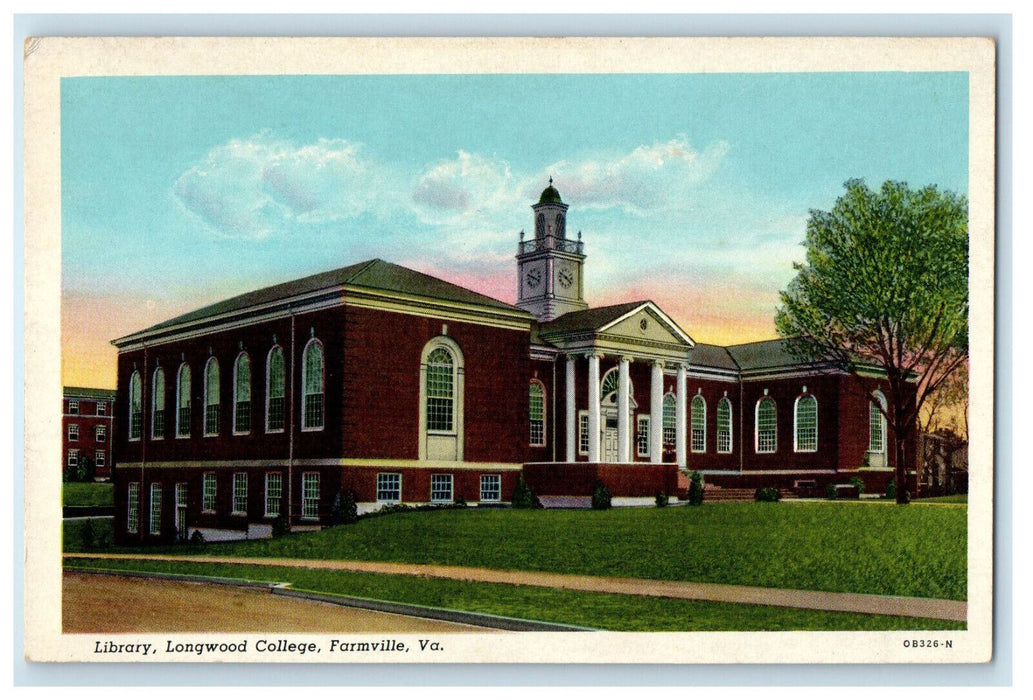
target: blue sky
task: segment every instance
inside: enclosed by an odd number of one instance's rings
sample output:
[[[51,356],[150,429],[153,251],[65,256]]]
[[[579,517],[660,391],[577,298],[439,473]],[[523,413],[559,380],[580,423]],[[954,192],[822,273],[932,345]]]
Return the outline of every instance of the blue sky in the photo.
[[[807,73],[803,74],[153,77],[67,78],[62,81],[62,223],[64,383],[114,386],[114,352],[108,340],[225,296],[378,256],[513,302],[517,232],[532,229],[530,206],[551,176],[569,207],[568,230],[583,230],[586,249],[586,299],[594,305],[652,297],[699,342],[733,343],[772,337],[777,292],[792,278],[809,209],[831,207],[847,179],[861,177],[875,187],[886,178],[968,192],[968,87],[966,73]]]

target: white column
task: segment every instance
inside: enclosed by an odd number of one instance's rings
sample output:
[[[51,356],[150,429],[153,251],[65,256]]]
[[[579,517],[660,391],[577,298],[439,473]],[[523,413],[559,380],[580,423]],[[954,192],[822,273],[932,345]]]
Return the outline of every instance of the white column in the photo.
[[[588,462],[598,463],[600,458],[600,406],[599,385],[600,379],[599,364],[600,356],[592,353],[587,355],[588,363],[588,408],[589,412],[588,439]]]
[[[651,367],[650,419],[649,428],[650,462],[655,463],[662,462],[663,437],[663,361],[654,361]]]
[[[575,383],[575,369],[576,361],[574,355],[567,355],[565,391],[566,399],[566,462],[575,462],[577,451],[577,433],[578,421],[576,408]]]
[[[676,456],[678,468],[683,468],[687,467],[686,432],[686,420],[687,416],[686,405],[686,368],[684,364],[679,364],[677,368],[676,403]]]
[[[630,446],[631,442],[630,419],[630,385],[629,366],[632,358],[623,355],[619,361],[618,406],[618,463],[627,463],[631,461],[631,455]]]

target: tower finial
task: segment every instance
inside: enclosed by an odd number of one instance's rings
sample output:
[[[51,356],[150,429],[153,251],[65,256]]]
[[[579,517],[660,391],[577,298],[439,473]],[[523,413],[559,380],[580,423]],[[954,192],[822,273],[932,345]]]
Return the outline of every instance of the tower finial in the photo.
[[[549,183],[551,187],[553,184],[553,177],[550,175]]]

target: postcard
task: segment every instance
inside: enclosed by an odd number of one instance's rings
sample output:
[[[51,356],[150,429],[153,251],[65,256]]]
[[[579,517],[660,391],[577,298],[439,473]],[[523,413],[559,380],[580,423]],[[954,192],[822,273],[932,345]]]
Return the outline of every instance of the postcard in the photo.
[[[25,648],[28,661],[336,663],[983,663],[992,659],[995,44],[988,38],[38,38],[25,43]]]

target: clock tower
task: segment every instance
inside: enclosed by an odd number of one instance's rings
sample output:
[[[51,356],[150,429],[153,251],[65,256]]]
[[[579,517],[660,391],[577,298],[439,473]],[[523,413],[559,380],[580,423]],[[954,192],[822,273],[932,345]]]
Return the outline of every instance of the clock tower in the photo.
[[[571,311],[586,309],[583,286],[583,266],[585,257],[579,231],[577,240],[567,239],[565,223],[568,205],[562,202],[559,192],[554,188],[550,177],[549,185],[542,193],[538,203],[532,206],[535,218],[535,238],[525,241],[522,231],[517,258],[518,264],[518,297],[517,306],[532,313],[542,322],[549,321]]]

